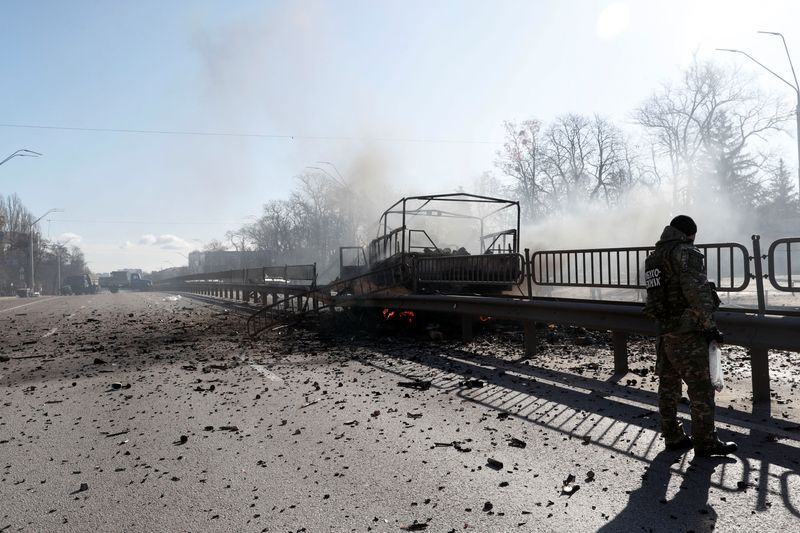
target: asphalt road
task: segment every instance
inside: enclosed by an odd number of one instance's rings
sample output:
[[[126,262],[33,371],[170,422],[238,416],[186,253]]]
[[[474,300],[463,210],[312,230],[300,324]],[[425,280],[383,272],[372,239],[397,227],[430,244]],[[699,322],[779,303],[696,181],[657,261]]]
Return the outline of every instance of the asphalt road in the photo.
[[[500,330],[466,344],[387,332],[368,335],[340,319],[284,328],[256,342],[244,338],[242,316],[207,303],[162,293],[124,293],[35,299],[0,298],[0,356],[0,398],[0,531],[420,531],[674,531],[795,530],[800,522],[800,453],[794,412],[766,414],[718,409],[721,437],[739,441],[740,451],[732,459],[695,459],[692,453],[665,452],[657,434],[656,395],[646,387],[627,386],[603,374],[604,363],[589,373],[571,372],[554,362],[552,351],[532,361],[519,361],[515,334]],[[589,349],[564,345],[557,350],[585,363]],[[783,406],[797,401],[796,388],[785,387]],[[406,387],[416,379],[431,386]]]

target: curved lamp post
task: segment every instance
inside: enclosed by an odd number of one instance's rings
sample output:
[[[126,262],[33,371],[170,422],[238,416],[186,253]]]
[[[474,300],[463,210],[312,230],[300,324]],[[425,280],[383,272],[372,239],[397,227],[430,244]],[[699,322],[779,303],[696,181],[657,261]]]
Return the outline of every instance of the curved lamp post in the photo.
[[[0,160],[0,165],[4,164],[11,159],[15,157],[39,157],[43,155],[41,153],[26,149],[19,149],[1,161]]]
[[[31,266],[30,275],[30,288],[32,293],[35,292],[34,258],[34,254],[33,250],[34,246],[33,231],[34,226],[43,218],[49,214],[53,212],[63,212],[63,209],[56,208],[52,208],[46,212],[41,216],[32,222],[30,226],[30,268]]]

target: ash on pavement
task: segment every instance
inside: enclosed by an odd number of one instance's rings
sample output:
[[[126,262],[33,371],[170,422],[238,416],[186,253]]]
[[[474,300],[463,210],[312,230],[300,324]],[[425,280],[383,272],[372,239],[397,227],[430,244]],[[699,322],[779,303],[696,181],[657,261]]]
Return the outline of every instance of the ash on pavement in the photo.
[[[10,359],[0,362],[0,531],[85,531],[89,529],[139,531],[577,531],[791,529],[800,517],[796,354],[772,352],[773,398],[771,410],[751,407],[748,366],[743,350],[729,348],[728,387],[720,396],[717,412],[721,437],[738,441],[741,449],[733,458],[711,460],[665,451],[659,438],[651,340],[633,339],[629,375],[613,377],[609,335],[561,327],[540,329],[540,352],[532,359],[523,358],[520,330],[507,324],[485,324],[473,342],[434,341],[422,332],[354,327],[340,316],[307,321],[253,341],[246,338],[243,311],[158,293],[122,293],[47,299],[17,310],[11,301],[0,301],[0,354]]]

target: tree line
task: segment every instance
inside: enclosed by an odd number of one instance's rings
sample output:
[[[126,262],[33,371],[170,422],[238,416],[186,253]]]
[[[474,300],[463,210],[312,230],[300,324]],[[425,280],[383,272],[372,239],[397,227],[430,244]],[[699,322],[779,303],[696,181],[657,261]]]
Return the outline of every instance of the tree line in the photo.
[[[16,194],[6,196],[0,195],[0,294],[11,295],[15,289],[30,286],[30,253],[32,240],[37,289],[42,288],[45,293],[53,294],[58,292],[57,281],[58,264],[60,260],[62,280],[68,275],[89,273],[82,250],[77,246],[46,239],[42,235],[37,226],[31,227],[35,218]]]
[[[744,212],[777,218],[798,215],[798,197],[795,188],[796,178],[783,159],[771,151],[770,140],[785,127],[792,113],[778,99],[759,90],[752,80],[737,70],[726,69],[714,63],[695,60],[675,82],[663,85],[631,113],[632,133],[626,135],[621,128],[603,117],[565,114],[547,125],[536,119],[505,123],[506,137],[503,147],[497,154],[497,168],[512,181],[511,192],[520,200],[526,219],[534,221],[575,205],[598,203],[612,208],[624,200],[626,194],[638,188],[669,190],[674,208],[681,209],[701,204],[723,203]]]

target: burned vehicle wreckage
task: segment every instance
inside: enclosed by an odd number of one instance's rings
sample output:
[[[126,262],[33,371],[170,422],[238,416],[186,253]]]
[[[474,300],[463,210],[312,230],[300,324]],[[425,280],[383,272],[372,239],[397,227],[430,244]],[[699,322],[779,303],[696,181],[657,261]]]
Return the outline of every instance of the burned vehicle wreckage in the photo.
[[[511,289],[522,280],[524,260],[519,251],[520,208],[518,202],[465,193],[404,197],[384,211],[379,220],[377,235],[366,247],[344,247],[340,249],[340,264],[339,293],[391,290],[395,292],[465,294],[500,294]],[[347,284],[349,278],[360,283]]]

